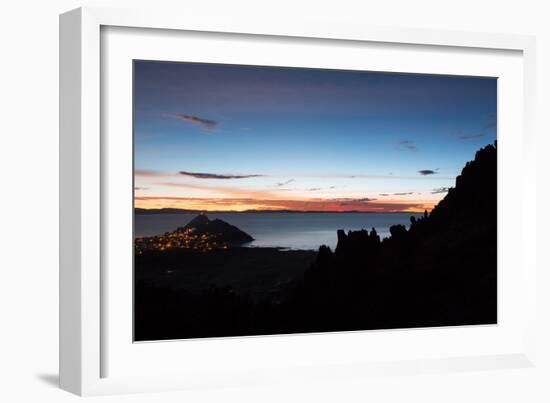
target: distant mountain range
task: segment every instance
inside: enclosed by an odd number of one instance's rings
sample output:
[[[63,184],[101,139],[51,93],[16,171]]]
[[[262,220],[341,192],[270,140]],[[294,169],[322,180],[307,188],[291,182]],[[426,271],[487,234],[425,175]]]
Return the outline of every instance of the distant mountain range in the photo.
[[[375,214],[379,214],[382,212],[369,212],[353,210],[354,211],[321,211],[311,210],[307,211],[285,210],[248,210],[240,211],[222,210],[210,211],[187,209],[170,208],[152,209],[134,208],[134,213],[137,215],[166,214],[195,214],[206,213],[210,214],[233,213],[247,214],[266,213],[308,213],[306,214],[315,213],[339,213],[344,214],[350,213]],[[416,213],[404,212],[383,212],[383,214],[401,214],[405,213],[410,214],[414,214]]]

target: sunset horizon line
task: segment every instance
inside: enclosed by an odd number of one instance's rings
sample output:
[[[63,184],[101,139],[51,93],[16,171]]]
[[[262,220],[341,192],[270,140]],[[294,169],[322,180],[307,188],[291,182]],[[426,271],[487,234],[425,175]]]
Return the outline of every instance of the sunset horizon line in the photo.
[[[170,211],[178,210],[182,212],[205,213],[249,213],[274,212],[281,213],[416,213],[431,212],[435,206],[426,206],[413,209],[405,209],[401,210],[397,209],[366,209],[362,210],[358,209],[352,209],[348,210],[342,209],[338,210],[338,209],[331,210],[327,209],[315,210],[317,209],[306,209],[302,210],[298,209],[229,209],[204,209],[194,208],[172,207],[147,207],[134,205],[134,210],[152,211],[172,210]]]

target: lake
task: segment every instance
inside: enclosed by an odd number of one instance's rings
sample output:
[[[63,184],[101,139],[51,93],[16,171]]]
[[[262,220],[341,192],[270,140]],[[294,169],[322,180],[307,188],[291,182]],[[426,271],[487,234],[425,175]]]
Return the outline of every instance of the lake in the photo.
[[[253,247],[279,247],[293,249],[316,250],[323,244],[329,246],[334,250],[337,242],[337,229],[343,229],[344,231],[375,228],[381,237],[389,237],[389,229],[391,225],[401,224],[409,226],[411,216],[420,217],[421,213],[287,213],[267,212],[265,213],[217,213],[207,214],[210,219],[217,218],[235,226],[251,235],[255,240],[247,245]],[[180,214],[135,214],[135,237],[159,235],[185,225],[198,214],[192,213]]]

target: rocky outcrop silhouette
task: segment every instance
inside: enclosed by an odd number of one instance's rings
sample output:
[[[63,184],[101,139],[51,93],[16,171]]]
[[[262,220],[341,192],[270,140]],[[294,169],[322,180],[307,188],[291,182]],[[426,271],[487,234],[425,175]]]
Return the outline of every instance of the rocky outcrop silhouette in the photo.
[[[255,239],[245,232],[234,226],[220,219],[210,220],[205,213],[200,213],[186,225],[176,230],[182,232],[189,231],[193,233],[193,235],[200,236],[204,235],[217,242],[227,244],[232,246],[241,245],[252,241]]]
[[[324,246],[320,251],[316,262],[306,273],[298,304],[305,312],[323,306],[324,316],[310,326],[317,328],[333,319],[343,323],[343,328],[379,328],[481,324],[496,323],[497,274],[497,152],[496,144],[487,146],[477,152],[473,161],[468,162],[456,180],[456,184],[430,214],[426,213],[419,219],[412,217],[409,230],[403,224],[390,227],[390,237],[381,241],[375,231],[338,231],[338,242],[334,253]]]

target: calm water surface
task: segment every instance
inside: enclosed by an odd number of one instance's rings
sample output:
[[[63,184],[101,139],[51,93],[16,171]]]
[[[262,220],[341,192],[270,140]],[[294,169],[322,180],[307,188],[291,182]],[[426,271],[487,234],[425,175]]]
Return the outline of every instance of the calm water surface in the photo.
[[[334,249],[337,241],[337,229],[352,230],[375,228],[381,237],[389,237],[389,227],[396,224],[403,224],[409,227],[411,215],[418,217],[422,214],[407,213],[271,213],[230,213],[208,214],[209,219],[218,218],[238,227],[252,236],[255,240],[248,246],[263,247],[280,247],[294,249],[308,249],[317,250],[321,244],[327,245]],[[197,215],[190,213],[188,214],[161,214],[135,215],[135,237],[158,235],[175,229],[186,224]]]

